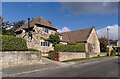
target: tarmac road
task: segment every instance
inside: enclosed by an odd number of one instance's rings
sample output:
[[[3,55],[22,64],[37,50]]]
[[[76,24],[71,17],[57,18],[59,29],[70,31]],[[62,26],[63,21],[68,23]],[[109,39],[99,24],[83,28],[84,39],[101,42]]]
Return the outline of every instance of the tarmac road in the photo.
[[[116,57],[109,59],[105,59],[99,62],[90,63],[82,64],[77,63],[71,66],[70,66],[63,68],[52,69],[44,71],[40,71],[35,73],[31,73],[23,75],[19,75],[19,77],[118,77],[118,66],[120,63],[118,60],[118,57]]]

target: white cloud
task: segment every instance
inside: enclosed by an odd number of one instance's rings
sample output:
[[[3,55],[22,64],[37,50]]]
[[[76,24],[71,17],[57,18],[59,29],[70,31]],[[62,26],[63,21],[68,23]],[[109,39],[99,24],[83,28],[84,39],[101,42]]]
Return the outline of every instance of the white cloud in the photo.
[[[62,29],[58,29],[58,32],[62,33],[63,32],[71,31],[71,29],[67,27],[63,27]]]
[[[108,26],[104,28],[97,30],[98,37],[107,37],[107,28],[109,28],[109,38],[112,39],[118,39],[118,25],[116,24],[117,25]]]

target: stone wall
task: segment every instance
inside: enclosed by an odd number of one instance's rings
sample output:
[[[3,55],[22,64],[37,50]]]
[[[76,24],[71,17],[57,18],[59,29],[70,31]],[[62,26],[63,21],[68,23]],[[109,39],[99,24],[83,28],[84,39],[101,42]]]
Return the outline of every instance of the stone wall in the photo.
[[[59,53],[55,53],[52,57],[51,59],[57,61],[62,61],[75,59],[84,58],[88,58],[97,57],[99,55],[101,56],[105,56],[105,54],[100,54],[94,53],[88,52],[90,53],[86,52],[57,52]]]
[[[80,53],[76,53],[72,52],[74,53],[70,52],[60,52],[58,53],[59,57],[59,61],[69,60],[74,59],[82,58],[86,58],[86,53],[82,52]]]
[[[91,47],[91,51],[88,50],[87,52],[94,52],[99,54],[100,52],[100,45],[96,32],[94,28],[89,36],[88,41],[87,39],[87,43],[90,43],[92,48]]]
[[[100,53],[100,56],[106,56],[108,54],[106,53]]]
[[[4,52],[0,52],[0,64],[1,62],[0,67],[4,68],[12,66],[23,65],[28,65],[33,64],[42,63],[42,56],[41,52],[37,52],[25,51],[8,51]]]

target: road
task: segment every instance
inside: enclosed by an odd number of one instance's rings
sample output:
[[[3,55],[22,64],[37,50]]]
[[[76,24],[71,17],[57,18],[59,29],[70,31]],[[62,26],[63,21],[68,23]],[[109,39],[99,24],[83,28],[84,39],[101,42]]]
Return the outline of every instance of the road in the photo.
[[[104,60],[99,62],[92,63],[82,64],[78,64],[66,67],[65,68],[51,69],[44,71],[42,71],[34,73],[27,74],[23,75],[19,75],[19,77],[118,77],[118,66],[120,63],[119,61],[118,63],[118,59],[116,56],[115,58],[107,59]]]

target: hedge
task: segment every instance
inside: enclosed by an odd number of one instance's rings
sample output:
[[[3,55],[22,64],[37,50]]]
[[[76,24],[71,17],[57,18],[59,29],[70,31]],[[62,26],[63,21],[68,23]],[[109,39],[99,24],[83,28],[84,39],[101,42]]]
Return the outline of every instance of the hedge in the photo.
[[[13,36],[4,35],[0,35],[1,38],[2,36],[2,49],[0,50],[5,51],[24,51],[28,50],[26,41],[22,38]]]
[[[59,44],[55,45],[54,50],[57,52],[85,52],[85,44],[83,43],[79,43],[75,45],[65,45]]]

